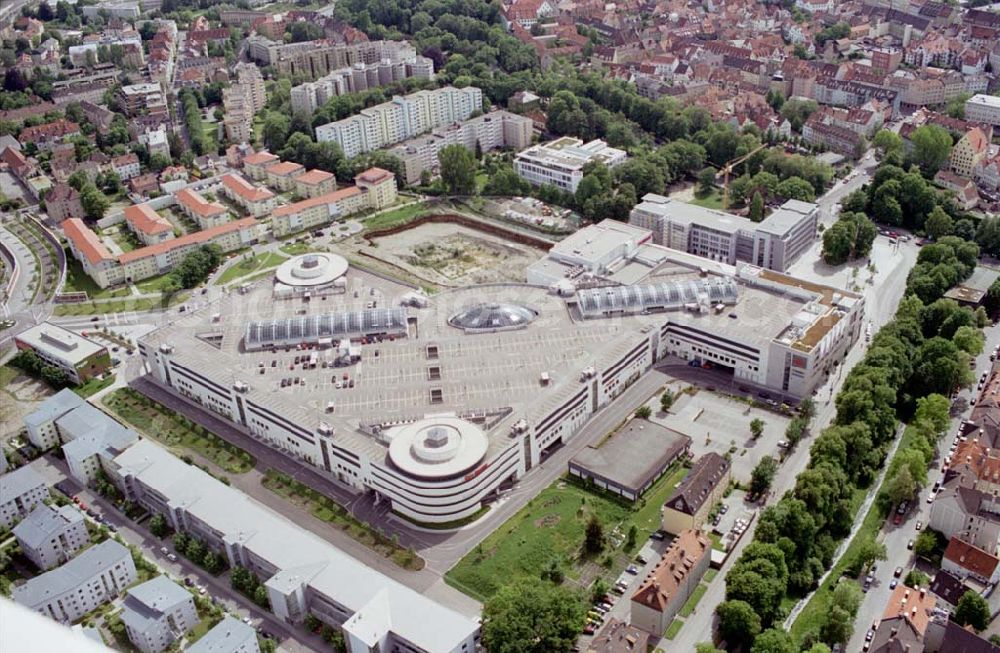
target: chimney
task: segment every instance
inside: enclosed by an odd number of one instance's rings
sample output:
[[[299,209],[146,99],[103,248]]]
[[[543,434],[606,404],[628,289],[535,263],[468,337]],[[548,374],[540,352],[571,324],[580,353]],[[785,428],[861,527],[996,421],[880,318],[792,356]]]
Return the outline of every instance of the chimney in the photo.
[[[925,598],[926,594],[926,588],[923,588],[923,586],[920,590],[920,597],[921,599]]]

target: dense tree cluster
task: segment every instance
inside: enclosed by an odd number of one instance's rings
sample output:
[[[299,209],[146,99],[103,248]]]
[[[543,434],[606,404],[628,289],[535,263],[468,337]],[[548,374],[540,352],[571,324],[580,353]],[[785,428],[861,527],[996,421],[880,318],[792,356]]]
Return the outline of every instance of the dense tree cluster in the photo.
[[[585,611],[584,604],[574,592],[564,587],[533,579],[524,579],[504,586],[484,603],[482,618],[482,638],[484,646],[492,653],[567,653],[572,650],[584,622]]]
[[[202,245],[188,253],[181,262],[174,267],[169,274],[169,280],[164,286],[164,294],[170,294],[181,289],[193,288],[206,280],[211,272],[215,270],[222,261],[222,250],[217,244]]]
[[[33,350],[26,349],[21,351],[10,360],[10,364],[20,369],[26,373],[45,382],[50,386],[57,389],[72,385],[71,381],[64,371],[56,367],[46,364]]]
[[[214,141],[205,136],[202,120],[202,116],[197,96],[191,88],[184,88],[178,94],[180,106],[190,145],[195,154],[199,156],[212,152],[215,147]]]
[[[847,212],[842,212],[835,223],[823,232],[823,247],[822,251],[824,259],[828,264],[838,265],[854,259],[867,257],[870,251],[878,232],[876,226],[863,213]]]

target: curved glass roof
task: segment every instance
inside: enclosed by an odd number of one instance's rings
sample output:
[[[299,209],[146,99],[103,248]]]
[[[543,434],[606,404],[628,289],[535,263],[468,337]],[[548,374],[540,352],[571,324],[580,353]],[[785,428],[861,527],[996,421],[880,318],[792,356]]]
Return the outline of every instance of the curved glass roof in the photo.
[[[244,338],[244,346],[248,348],[257,348],[273,344],[288,345],[315,341],[324,338],[338,338],[383,333],[398,333],[406,331],[407,312],[405,308],[388,308],[326,314],[249,322],[246,327]]]
[[[537,312],[522,305],[509,303],[481,303],[472,306],[452,316],[448,321],[452,326],[471,331],[522,328],[535,319]]]
[[[641,285],[617,286],[580,290],[577,294],[580,309],[584,316],[592,317],[615,312],[633,312],[645,310],[676,310],[690,303],[695,303],[705,298],[711,304],[735,304],[738,297],[738,285],[731,277],[719,277],[710,279],[696,279]]]

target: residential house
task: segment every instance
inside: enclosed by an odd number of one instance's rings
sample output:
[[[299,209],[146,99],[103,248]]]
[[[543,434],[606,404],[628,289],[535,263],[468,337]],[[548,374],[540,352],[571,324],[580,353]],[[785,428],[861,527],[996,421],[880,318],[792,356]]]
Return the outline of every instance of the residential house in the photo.
[[[923,650],[924,637],[927,631],[936,607],[936,598],[925,588],[912,588],[900,583],[892,593],[869,647],[869,653],[892,653],[909,650],[914,651]]]
[[[695,462],[686,478],[666,502],[662,511],[662,529],[668,533],[677,534],[689,529],[700,529],[707,519],[708,514],[716,502],[720,500],[729,483],[731,471],[729,461],[716,453],[710,452],[701,457]]]
[[[985,585],[996,584],[1000,579],[1000,559],[995,555],[983,550],[956,537],[951,537],[944,553],[941,564],[942,569],[963,580],[970,577]]]
[[[116,173],[122,181],[126,181],[140,175],[140,163],[136,154],[131,152],[126,154],[112,158],[111,164]]]
[[[84,213],[79,192],[70,185],[63,183],[56,183],[44,197],[46,213],[55,221],[60,222],[68,218],[84,218]]]
[[[962,177],[949,170],[941,170],[934,176],[934,182],[941,187],[954,192],[956,201],[959,206],[966,210],[976,207],[979,203],[979,194],[973,181],[967,177]]]
[[[79,550],[90,543],[90,537],[83,514],[74,505],[66,505],[56,508],[43,503],[36,506],[28,516],[14,527],[13,533],[24,555],[40,570],[46,571],[67,561]]]
[[[221,192],[241,207],[251,215],[260,218],[271,213],[275,206],[275,195],[265,187],[252,185],[243,177],[237,173],[228,173],[222,176]]]
[[[645,653],[649,647],[650,634],[638,627],[618,620],[612,617],[602,629],[595,635],[585,653]]]
[[[943,485],[931,507],[929,526],[948,538],[957,537],[991,554],[995,554],[1000,537],[1000,499],[971,487],[961,486],[959,477],[954,477]]]
[[[21,131],[18,138],[21,143],[33,143],[39,151],[47,151],[52,149],[55,145],[63,142],[68,138],[81,135],[79,125],[74,122],[61,119],[56,121],[26,128]]]
[[[182,638],[186,632],[198,624],[199,620],[192,593],[174,582],[164,575],[160,575],[129,590],[124,601],[121,616],[129,639],[142,653],[160,653]]]
[[[662,556],[659,562],[643,581],[631,598],[630,611],[630,623],[657,637],[664,632],[678,612],[697,587],[709,565],[711,556],[711,541],[697,529],[687,529],[680,532]]]
[[[174,227],[167,219],[161,216],[147,203],[127,206],[123,212],[126,223],[131,231],[147,246],[158,244],[174,238]]]
[[[24,466],[0,476],[0,526],[8,530],[21,520],[28,516],[34,508],[50,497],[48,486],[44,478],[30,466]]]
[[[977,166],[988,155],[990,143],[989,139],[981,128],[975,127],[964,134],[953,147],[950,158],[950,167],[953,172],[961,177],[971,178]]]
[[[197,641],[186,648],[186,653],[260,653],[256,630],[254,628],[227,614],[219,623],[206,633]]]

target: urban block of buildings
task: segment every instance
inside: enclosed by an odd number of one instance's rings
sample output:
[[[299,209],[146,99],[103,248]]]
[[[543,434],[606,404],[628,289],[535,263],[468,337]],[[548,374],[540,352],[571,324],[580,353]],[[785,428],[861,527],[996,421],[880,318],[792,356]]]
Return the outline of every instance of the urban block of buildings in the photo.
[[[310,115],[332,98],[342,95],[359,92],[411,78],[426,80],[434,80],[434,68],[431,59],[413,54],[412,58],[396,59],[389,58],[370,63],[358,62],[350,66],[335,70],[314,81],[301,84],[291,89],[290,100],[293,113],[302,113]],[[410,54],[400,50],[399,54]]]
[[[795,260],[811,247],[815,240],[820,210],[817,204],[795,200],[788,200],[761,222],[755,223],[749,219],[650,193],[631,211],[629,223],[653,232],[654,243],[732,265],[738,262],[746,262],[763,268],[785,272]]]
[[[550,185],[567,192],[574,193],[583,177],[583,169],[588,163],[597,162],[610,169],[624,162],[627,158],[627,153],[623,150],[608,146],[603,140],[594,140],[584,144],[579,138],[563,137],[554,141],[533,146],[518,153],[514,160],[514,168],[518,175],[535,186]]]
[[[108,539],[87,549],[64,564],[13,588],[12,597],[15,602],[61,623],[67,624],[75,621],[104,604],[118,597],[136,580],[137,574],[130,550],[113,539]]]
[[[418,91],[363,110],[353,116],[316,127],[316,141],[321,142],[336,142],[347,157],[387,147],[440,127],[469,119],[473,113],[482,111],[482,91],[476,87],[457,88],[449,86],[437,89]]]

